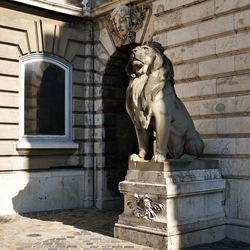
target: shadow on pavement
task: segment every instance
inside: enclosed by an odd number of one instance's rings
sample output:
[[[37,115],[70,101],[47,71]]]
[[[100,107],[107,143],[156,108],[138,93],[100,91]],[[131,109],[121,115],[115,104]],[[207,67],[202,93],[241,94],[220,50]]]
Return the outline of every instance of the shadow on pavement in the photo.
[[[94,209],[80,209],[76,210],[62,210],[58,211],[38,212],[20,214],[28,218],[36,219],[44,221],[54,221],[61,222],[65,225],[72,226],[81,230],[86,230],[105,235],[113,237],[113,231],[114,225],[118,220],[118,215],[122,212],[113,211],[109,211]]]

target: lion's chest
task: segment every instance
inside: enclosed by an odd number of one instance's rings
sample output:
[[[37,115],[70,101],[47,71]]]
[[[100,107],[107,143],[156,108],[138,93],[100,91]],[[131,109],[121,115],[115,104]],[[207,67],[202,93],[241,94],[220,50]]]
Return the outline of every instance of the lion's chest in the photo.
[[[146,74],[136,78],[131,81],[127,90],[126,97],[126,104],[128,112],[135,125],[139,127],[147,128],[150,122],[152,114],[152,105],[158,93],[163,89],[165,85],[165,81],[157,81],[156,77],[152,74],[149,76]]]

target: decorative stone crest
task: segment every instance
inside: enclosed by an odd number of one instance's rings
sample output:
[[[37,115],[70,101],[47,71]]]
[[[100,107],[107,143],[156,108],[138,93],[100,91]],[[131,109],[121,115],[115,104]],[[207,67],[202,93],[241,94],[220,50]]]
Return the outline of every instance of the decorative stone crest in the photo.
[[[132,199],[127,202],[127,205],[133,210],[133,214],[137,217],[139,218],[143,218],[147,220],[152,220],[156,218],[157,214],[161,212],[164,207],[164,204],[155,202],[150,198],[148,194],[143,195],[139,195],[135,193]]]
[[[111,26],[111,31],[115,40],[118,45],[123,45],[135,42],[136,32],[142,28],[143,27],[143,23],[146,13],[146,7],[144,6],[139,6],[141,7],[130,5],[121,5],[116,8],[113,11],[110,16]]]

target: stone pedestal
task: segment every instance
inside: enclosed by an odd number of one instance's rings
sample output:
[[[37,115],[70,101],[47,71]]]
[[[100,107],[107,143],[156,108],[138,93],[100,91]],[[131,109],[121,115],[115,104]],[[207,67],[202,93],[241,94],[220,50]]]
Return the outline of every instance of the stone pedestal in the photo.
[[[224,191],[225,187],[225,182],[222,178],[218,168],[218,163],[214,160],[203,160],[197,159],[192,161],[172,160],[163,163],[143,162],[129,162],[128,172],[125,181],[119,183],[119,191],[124,194],[124,211],[119,217],[119,221],[115,224],[114,233],[117,238],[130,241],[135,243],[160,249],[176,250],[185,247],[189,247],[200,244],[218,241],[225,237]]]

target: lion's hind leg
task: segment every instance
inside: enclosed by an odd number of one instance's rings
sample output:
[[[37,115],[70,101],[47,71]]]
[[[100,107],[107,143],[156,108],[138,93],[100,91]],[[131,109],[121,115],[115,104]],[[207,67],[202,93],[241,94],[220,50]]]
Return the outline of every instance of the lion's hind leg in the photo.
[[[173,134],[174,133],[170,133],[168,144],[167,149],[168,147],[168,154],[174,159],[180,159],[184,153],[184,145],[185,141],[184,141],[183,137],[178,136]]]
[[[204,149],[204,144],[198,132],[197,131],[193,131],[195,132],[186,140],[185,145],[185,150],[186,154],[192,155],[197,157],[201,155]]]

